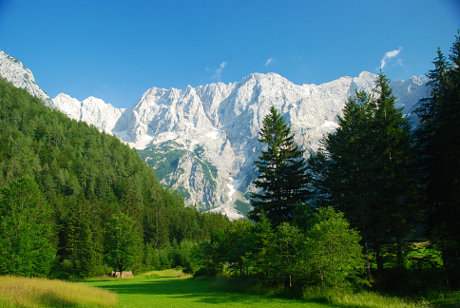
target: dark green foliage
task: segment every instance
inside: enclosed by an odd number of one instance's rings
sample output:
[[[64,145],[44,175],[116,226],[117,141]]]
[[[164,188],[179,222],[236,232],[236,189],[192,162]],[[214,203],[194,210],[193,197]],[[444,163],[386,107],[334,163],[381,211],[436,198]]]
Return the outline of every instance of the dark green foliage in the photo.
[[[309,163],[317,204],[332,206],[343,212],[352,225],[360,231],[366,251],[371,248],[376,255],[378,268],[382,269],[381,249],[383,245],[395,244],[399,247],[398,259],[401,263],[402,242],[410,233],[412,229],[411,221],[416,213],[412,199],[415,191],[414,180],[413,155],[411,149],[411,138],[409,126],[401,111],[394,107],[395,98],[392,94],[388,81],[385,76],[379,75],[376,84],[375,96],[362,92],[357,92],[355,98],[350,98],[343,111],[343,116],[339,118],[339,129],[327,136],[324,142],[324,148],[310,158]]]
[[[23,177],[19,179],[11,182],[0,190],[0,274],[4,275],[6,274],[28,276],[46,276],[49,272],[55,257],[55,247],[51,244],[52,229],[51,208],[43,196],[34,180],[28,177]]]
[[[251,250],[253,246],[252,232],[252,223],[248,219],[244,220],[238,220],[232,223],[225,231],[224,239],[220,244],[220,254],[229,265],[228,270],[241,276],[247,276],[249,272],[249,267],[250,263],[248,257],[247,252]]]
[[[129,216],[138,229],[141,244],[136,257],[136,268],[151,267],[152,263],[142,265],[144,246],[150,245],[154,252],[145,262],[156,262],[155,251],[167,247],[175,240],[179,243],[184,240],[198,241],[210,238],[211,232],[227,227],[228,219],[216,214],[201,214],[193,208],[185,208],[181,195],[163,188],[151,168],[144,163],[136,151],[123,144],[116,138],[100,132],[95,128],[84,123],[71,120],[62,114],[43,105],[42,101],[33,97],[24,90],[15,88],[4,79],[0,79],[0,187],[7,187],[22,177],[27,177],[38,184],[39,195],[49,207],[49,240],[56,254],[51,257],[55,262],[49,275],[62,277],[77,276],[81,277],[105,274],[104,256],[108,253],[104,240],[107,236],[108,223],[114,213],[123,213]],[[5,265],[3,273],[15,273],[23,275],[47,274],[49,270],[41,269],[37,272],[17,271],[13,266]],[[5,238],[0,247],[0,252],[13,243]],[[10,203],[4,200],[4,207],[14,207]],[[50,261],[44,252],[41,259]],[[26,262],[39,262],[39,258]],[[2,223],[6,223],[7,219],[2,218]],[[42,234],[48,236],[45,229]]]
[[[427,74],[429,80],[428,84],[431,89],[431,96],[421,101],[417,111],[419,118],[419,125],[416,132],[420,161],[420,169],[419,181],[422,193],[422,201],[426,209],[428,230],[430,239],[440,247],[448,279],[448,284],[460,286],[460,226],[458,222],[460,215],[460,83],[460,34],[458,34],[452,47],[449,62],[438,48],[437,56],[434,61],[434,69]]]
[[[270,222],[276,226],[283,222],[292,222],[293,218],[293,213],[297,205],[304,203],[308,197],[306,170],[306,162],[303,156],[303,152],[294,142],[294,135],[291,131],[290,126],[286,124],[283,118],[276,109],[272,107],[269,114],[263,119],[263,127],[260,132],[259,142],[263,143],[266,148],[261,151],[261,154],[255,164],[258,169],[259,175],[254,183],[255,187],[262,191],[258,193],[251,194],[251,204],[254,208],[250,212],[249,217],[257,221],[262,214],[266,215]]]
[[[255,225],[247,220],[234,221],[224,232],[220,231],[214,234],[210,241],[202,243],[194,248],[192,272],[198,275],[225,272],[234,277],[243,278],[263,287],[274,287],[281,286],[288,293],[297,292],[309,285],[321,285],[338,289],[348,287],[359,281],[359,277],[364,271],[364,260],[362,254],[362,248],[359,243],[360,237],[357,231],[351,229],[348,222],[340,212],[336,212],[331,208],[321,208],[310,221],[312,223],[305,233],[297,227],[284,222],[273,229],[267,218],[263,214]]]

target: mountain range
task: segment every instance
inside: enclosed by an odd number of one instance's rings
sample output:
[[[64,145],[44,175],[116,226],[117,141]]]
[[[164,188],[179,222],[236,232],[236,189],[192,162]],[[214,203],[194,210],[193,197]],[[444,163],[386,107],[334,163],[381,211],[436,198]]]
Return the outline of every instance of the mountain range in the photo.
[[[80,101],[62,92],[52,99],[36,85],[32,72],[16,59],[0,51],[0,75],[34,95],[43,99],[46,105],[59,110],[71,118],[93,125],[101,131],[114,135],[124,142],[137,149],[144,160],[153,167],[162,184],[182,193],[188,205],[195,206],[200,210],[221,212],[233,219],[246,215],[249,208],[248,193],[254,189],[251,184],[256,176],[254,162],[263,146],[256,140],[264,118],[272,105],[279,109],[296,134],[296,142],[304,148],[307,154],[318,149],[322,136],[337,129],[337,118],[348,99],[357,90],[372,91],[377,75],[364,71],[356,77],[343,77],[321,85],[309,84],[297,85],[275,73],[255,73],[245,77],[240,82],[226,83],[213,83],[196,87],[189,86],[185,89],[165,89],[153,87],[145,91],[137,103],[125,109],[116,108],[103,100],[93,97]],[[423,78],[413,77],[404,81],[395,80],[391,82],[394,95],[398,98],[396,104],[410,119],[418,100],[429,95]]]

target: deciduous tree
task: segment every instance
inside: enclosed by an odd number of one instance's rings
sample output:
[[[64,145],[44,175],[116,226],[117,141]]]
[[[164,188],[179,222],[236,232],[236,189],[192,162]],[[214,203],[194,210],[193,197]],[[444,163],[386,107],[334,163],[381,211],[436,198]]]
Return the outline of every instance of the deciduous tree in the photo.
[[[141,253],[140,241],[141,237],[135,225],[135,221],[125,214],[120,212],[121,213],[114,214],[110,220],[107,227],[105,248],[107,252],[106,256],[106,260],[108,264],[121,273],[126,270],[135,268],[136,263],[136,259]]]

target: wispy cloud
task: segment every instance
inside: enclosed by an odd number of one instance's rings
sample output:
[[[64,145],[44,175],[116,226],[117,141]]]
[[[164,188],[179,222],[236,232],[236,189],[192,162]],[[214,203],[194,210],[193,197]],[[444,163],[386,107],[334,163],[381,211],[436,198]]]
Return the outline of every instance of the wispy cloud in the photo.
[[[271,57],[267,59],[265,63],[266,68],[267,67],[272,64],[276,63],[276,60],[272,57]]]
[[[223,61],[219,66],[214,72],[213,76],[211,77],[214,79],[219,79],[221,78],[221,74],[225,67],[226,67],[227,63],[226,61]]]
[[[396,57],[399,55],[403,48],[401,47],[397,48],[399,49],[389,51],[385,53],[383,58],[381,60],[380,70],[383,70],[386,65],[388,60]],[[402,66],[402,62],[401,59],[399,59],[398,64]]]

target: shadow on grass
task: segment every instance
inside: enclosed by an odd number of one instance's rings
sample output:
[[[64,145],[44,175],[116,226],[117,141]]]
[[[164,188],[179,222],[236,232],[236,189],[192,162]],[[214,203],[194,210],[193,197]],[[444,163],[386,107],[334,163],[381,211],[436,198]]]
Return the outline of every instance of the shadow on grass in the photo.
[[[189,279],[166,279],[144,280],[115,284],[99,285],[100,288],[103,288],[119,294],[142,295],[161,295],[166,296],[172,299],[188,299],[196,302],[210,304],[229,304],[233,303],[248,304],[246,305],[269,302],[272,305],[278,303],[286,303],[290,301],[300,303],[305,301],[284,299],[236,292],[230,292],[218,290],[212,288],[212,281],[188,278]],[[329,305],[323,304],[325,308]]]

